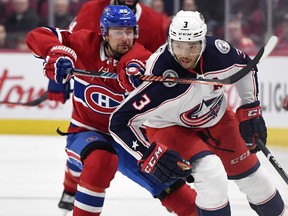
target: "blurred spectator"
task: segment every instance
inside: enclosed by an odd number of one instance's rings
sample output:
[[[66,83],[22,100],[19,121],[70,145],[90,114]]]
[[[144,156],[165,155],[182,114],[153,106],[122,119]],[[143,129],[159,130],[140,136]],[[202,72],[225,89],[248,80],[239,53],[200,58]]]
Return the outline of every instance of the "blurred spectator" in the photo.
[[[171,18],[168,16],[164,10],[165,7],[164,2],[163,0],[152,0],[151,4],[151,8],[155,11],[159,13],[161,15],[163,23],[163,28],[164,32],[168,34],[169,26],[171,22]]]
[[[32,8],[29,7],[29,0],[11,0],[12,6],[12,14],[6,18],[5,22],[5,26],[7,33],[7,44],[9,48],[16,48],[15,46],[18,35],[24,35],[28,33],[31,30],[39,26],[39,19],[35,12]]]
[[[243,33],[242,29],[241,20],[238,18],[236,17],[232,19],[231,20],[228,25],[230,36],[229,42],[235,47],[244,52],[251,55],[251,54],[255,54],[256,51],[257,53],[258,48],[254,42],[248,37]]]
[[[217,37],[223,38],[224,36],[224,16],[225,18],[224,12],[225,4],[225,0],[212,0],[214,1],[208,0],[195,0],[199,12],[203,14],[208,30],[208,34],[213,35]]]
[[[275,51],[285,51],[287,55],[288,49],[288,11],[287,13],[283,15],[281,20],[278,26],[276,26],[275,31],[275,35],[278,36],[279,42],[278,40],[277,48],[276,46]]]
[[[70,8],[69,10],[71,15],[74,17],[77,15],[80,9],[85,2],[87,2],[87,0],[70,0]]]
[[[7,48],[6,41],[7,34],[6,31],[5,26],[0,24],[0,49],[4,49]]]
[[[287,112],[288,110],[288,95],[286,95],[282,101],[282,106]]]
[[[12,15],[8,16],[5,21],[5,26],[8,33],[13,32],[27,32],[39,26],[39,19],[37,15],[33,9],[29,7],[29,0],[11,0],[12,2],[12,8],[13,10]]]
[[[198,10],[197,5],[195,1],[196,0],[184,0],[182,4],[182,10],[187,11],[196,11]]]
[[[273,14],[274,26],[277,26],[282,22],[283,18],[288,11],[288,5],[287,0],[273,0]]]
[[[3,24],[4,20],[7,15],[7,4],[8,0],[0,0],[0,24]]]
[[[31,52],[27,45],[26,40],[26,34],[17,34],[16,38],[15,39],[15,49],[19,50],[20,51],[27,51]]]
[[[38,0],[38,13],[43,23],[48,23],[49,9],[49,0]],[[81,7],[87,0],[68,0],[68,7],[67,10],[69,14],[69,16],[71,16],[74,18],[77,14]],[[54,0],[53,3],[55,10],[57,10],[56,2],[58,1]],[[67,3],[64,3],[64,1],[60,1],[62,2],[62,5],[67,4]],[[58,27],[60,26],[54,25]],[[67,27],[66,25],[65,29]],[[64,9],[64,6],[63,7]]]
[[[54,0],[54,8],[55,22],[54,26],[57,27],[64,29],[68,27],[72,21],[74,17],[71,15],[69,10],[70,8],[70,1],[68,0]],[[46,16],[42,22],[41,26],[49,25]]]
[[[243,32],[251,38],[252,38],[254,42],[258,45],[263,45],[265,37],[266,26],[265,13],[267,9],[266,1],[260,0],[251,0],[247,1],[239,0],[231,0],[231,14],[236,15],[241,18]]]

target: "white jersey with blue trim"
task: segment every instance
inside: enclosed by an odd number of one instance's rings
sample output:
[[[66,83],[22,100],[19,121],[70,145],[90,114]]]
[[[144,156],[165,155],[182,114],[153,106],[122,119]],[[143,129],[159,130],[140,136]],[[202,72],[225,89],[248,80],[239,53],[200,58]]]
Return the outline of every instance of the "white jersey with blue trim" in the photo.
[[[143,124],[151,127],[160,128],[176,125],[192,128],[203,128],[210,127],[218,123],[224,114],[227,108],[227,101],[225,97],[223,86],[219,86],[199,84],[183,84],[169,83],[145,82],[129,95],[129,97],[115,110],[110,123],[110,130],[115,139],[126,147],[134,150],[133,155],[136,151],[141,154],[146,150],[136,143],[140,142],[146,148],[150,145],[145,139],[139,128]],[[146,75],[169,76],[174,76],[184,78],[200,76],[204,78],[215,79],[222,79],[232,75],[247,65],[250,59],[246,54],[232,47],[225,41],[207,36],[206,39],[206,47],[195,69],[191,70],[184,69],[170,52],[167,43],[159,48],[149,59],[146,66]],[[235,84],[237,88],[243,104],[253,102],[257,99],[257,78],[254,70]]]

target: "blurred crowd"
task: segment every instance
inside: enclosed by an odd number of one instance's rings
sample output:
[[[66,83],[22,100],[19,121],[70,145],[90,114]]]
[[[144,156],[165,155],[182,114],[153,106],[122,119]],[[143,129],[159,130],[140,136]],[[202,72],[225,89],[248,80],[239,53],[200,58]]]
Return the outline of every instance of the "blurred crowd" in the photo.
[[[288,3],[284,0],[271,0],[267,1],[259,0],[229,0],[229,17],[225,19],[225,0],[180,0],[180,9],[193,11],[197,10],[202,13],[208,26],[209,34],[228,40],[234,46],[250,54],[255,52],[267,41],[268,17],[268,3],[271,3],[273,21],[271,34],[276,34],[279,38],[279,42],[276,50],[279,53],[288,55]],[[0,49],[9,49],[28,50],[25,41],[26,34],[35,27],[49,25],[51,22],[51,15],[49,18],[49,7],[48,0],[0,0]],[[67,28],[77,13],[81,6],[87,0],[54,0],[53,8],[54,14],[53,20],[54,26],[62,28]],[[162,15],[163,23],[163,29],[167,31],[174,13],[173,9],[175,8],[174,1],[170,0],[141,0],[139,1],[149,6]]]

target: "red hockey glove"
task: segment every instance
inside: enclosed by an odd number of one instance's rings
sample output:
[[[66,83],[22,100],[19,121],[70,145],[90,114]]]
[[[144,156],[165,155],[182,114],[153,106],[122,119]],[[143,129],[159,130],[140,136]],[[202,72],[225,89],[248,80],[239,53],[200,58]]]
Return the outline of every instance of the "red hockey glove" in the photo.
[[[143,75],[146,69],[144,63],[139,60],[135,59],[132,59],[127,65],[126,69],[125,70],[121,70],[119,74],[118,75],[118,80],[121,87],[127,91],[130,92],[132,91],[142,83],[142,81],[138,79],[137,78],[138,75]]]
[[[249,104],[243,105],[237,109],[236,114],[237,117],[240,123],[239,127],[241,135],[251,153],[255,153],[260,150],[259,149],[256,143],[256,139],[260,139],[262,140],[264,144],[266,144],[267,134],[267,130],[264,119],[263,120],[262,113],[262,109],[259,101],[255,101],[255,102]]]
[[[190,175],[192,171],[192,167],[189,162],[185,160],[176,152],[172,150],[168,149],[163,145],[153,142],[147,151],[143,156],[141,160],[138,161],[138,164],[143,172],[151,174],[162,183],[166,184],[170,184],[179,179],[186,179]]]
[[[288,96],[286,96],[283,100],[282,102],[282,106],[284,109],[288,111]]]
[[[63,105],[70,97],[70,91],[71,93],[70,86],[70,81],[66,82],[65,84],[59,83],[57,83],[53,80],[49,79],[48,88],[48,99],[52,101],[57,101],[62,103]]]
[[[52,47],[47,56],[45,60],[44,66],[43,70],[45,75],[50,79],[54,80],[58,83],[65,83],[70,80],[71,74],[69,73],[69,69],[74,68],[74,65],[77,59],[77,55],[76,55],[75,51],[68,47],[61,45],[57,46]]]

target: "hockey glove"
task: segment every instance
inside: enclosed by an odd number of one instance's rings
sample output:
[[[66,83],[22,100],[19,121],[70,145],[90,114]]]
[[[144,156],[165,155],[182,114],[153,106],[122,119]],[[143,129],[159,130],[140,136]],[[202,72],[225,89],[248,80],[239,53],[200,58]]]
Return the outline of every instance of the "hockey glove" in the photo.
[[[166,184],[170,184],[180,178],[184,179],[190,175],[192,171],[192,167],[189,162],[185,160],[176,152],[172,150],[168,149],[163,145],[153,142],[147,151],[143,156],[141,160],[138,161],[138,164],[143,172],[151,174],[162,183]]]
[[[284,109],[288,111],[288,96],[286,96],[283,100],[282,102],[282,106]]]
[[[43,70],[45,75],[50,79],[54,80],[58,83],[64,83],[68,82],[71,76],[69,69],[74,68],[74,65],[77,59],[77,55],[76,55],[75,51],[68,47],[61,45],[60,46],[56,46],[52,47],[47,56],[45,60],[44,66]]]
[[[70,97],[70,81],[66,82],[65,84],[59,83],[57,83],[53,80],[49,79],[48,88],[48,99],[52,101],[58,101],[62,103],[63,105]]]
[[[240,126],[240,132],[242,137],[251,153],[255,153],[260,150],[257,146],[256,142],[257,138],[262,140],[264,144],[266,144],[267,134],[267,130],[264,119],[263,120],[262,113],[262,109],[259,101],[255,101],[255,102],[248,104],[243,105],[237,109],[236,114],[237,117],[240,123],[239,128]]]
[[[143,75],[146,69],[144,63],[139,60],[135,59],[132,59],[127,65],[125,69],[126,70],[121,70],[118,76],[118,80],[121,87],[127,91],[130,92],[132,91],[142,83],[143,82],[136,77],[139,75]]]

